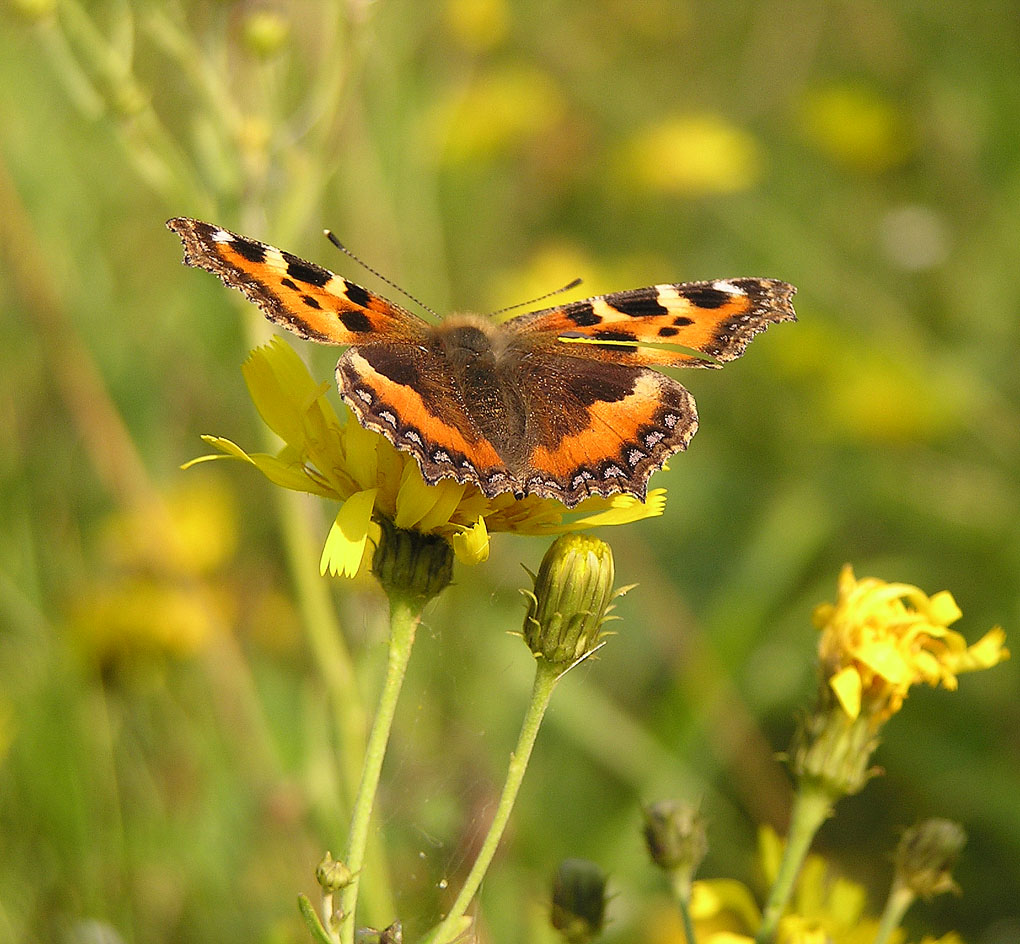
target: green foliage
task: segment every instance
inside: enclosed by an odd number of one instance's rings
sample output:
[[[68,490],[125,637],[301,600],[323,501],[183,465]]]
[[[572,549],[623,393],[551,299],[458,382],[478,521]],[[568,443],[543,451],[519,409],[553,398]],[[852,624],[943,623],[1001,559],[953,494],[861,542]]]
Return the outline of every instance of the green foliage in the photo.
[[[0,712],[0,941],[95,940],[99,921],[128,943],[308,940],[295,897],[315,894],[314,864],[344,841],[353,776],[335,750],[359,724],[336,706],[337,690],[359,705],[379,684],[386,604],[368,584],[338,585],[315,576],[329,509],[281,503],[250,469],[177,466],[203,451],[202,432],[253,442],[259,434],[238,367],[267,328],[208,277],[183,268],[167,216],[199,215],[314,259],[379,289],[318,237],[324,225],[435,308],[493,310],[582,276],[590,294],[664,281],[753,275],[796,283],[800,324],[777,326],[725,371],[685,372],[703,421],[691,448],[652,482],[670,488],[667,513],[613,536],[618,582],[641,586],[619,603],[614,644],[563,683],[533,757],[507,845],[489,877],[480,914],[501,944],[547,940],[545,880],[558,860],[583,855],[610,871],[610,893],[652,910],[607,922],[606,941],[635,941],[667,904],[641,846],[641,802],[668,795],[701,796],[711,844],[701,875],[732,874],[754,883],[750,822],[784,824],[790,789],[773,759],[814,687],[812,605],[830,597],[840,567],[953,592],[971,628],[1020,627],[1020,373],[1020,223],[1015,146],[1019,109],[1013,3],[824,5],[603,0],[582,4],[391,0],[285,4],[274,14],[233,3],[22,1],[5,7],[0,35]],[[506,633],[521,626],[519,561],[535,570],[547,542],[499,535],[488,563],[465,571],[425,616],[388,756],[379,813],[395,892],[365,893],[366,920],[383,929],[399,916],[411,941],[434,921],[486,824],[526,699],[532,660]],[[818,848],[883,898],[898,830],[933,815],[961,821],[970,839],[953,874],[964,892],[907,919],[989,944],[1020,935],[1017,661],[964,681],[955,696],[918,691],[885,731],[876,759],[887,770],[821,830]],[[336,637],[309,638],[308,621],[336,604],[354,668],[328,654]],[[316,377],[330,378],[334,353],[301,344]]]

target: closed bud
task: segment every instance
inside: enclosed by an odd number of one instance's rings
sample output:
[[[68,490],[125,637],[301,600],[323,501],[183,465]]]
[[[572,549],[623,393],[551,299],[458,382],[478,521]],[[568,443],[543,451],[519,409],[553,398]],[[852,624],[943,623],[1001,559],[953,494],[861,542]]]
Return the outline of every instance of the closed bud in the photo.
[[[421,605],[440,593],[452,580],[453,550],[448,541],[439,535],[398,528],[388,518],[380,517],[381,537],[373,556],[373,572],[390,598],[397,596]]]
[[[570,666],[597,648],[613,597],[614,564],[611,549],[605,542],[587,535],[570,534],[559,537],[551,546],[542,561],[532,592],[523,591],[529,598],[529,607],[524,621],[523,636],[534,655],[554,665]]]
[[[607,876],[597,864],[583,859],[568,859],[561,862],[554,877],[551,922],[569,944],[586,944],[594,939],[602,930],[604,918]]]
[[[680,801],[665,800],[644,808],[644,834],[649,853],[655,864],[669,875],[674,885],[685,901],[689,899],[691,880],[708,852],[708,842],[705,822],[699,811],[694,805]]]
[[[343,862],[333,859],[331,853],[327,852],[317,867],[315,874],[317,883],[328,893],[336,892],[349,885],[353,877],[351,870]]]
[[[949,891],[960,892],[950,873],[966,841],[966,833],[960,825],[950,820],[934,818],[922,822],[905,831],[897,848],[895,857],[896,883],[900,886],[908,888],[916,896],[927,900],[938,894]]]

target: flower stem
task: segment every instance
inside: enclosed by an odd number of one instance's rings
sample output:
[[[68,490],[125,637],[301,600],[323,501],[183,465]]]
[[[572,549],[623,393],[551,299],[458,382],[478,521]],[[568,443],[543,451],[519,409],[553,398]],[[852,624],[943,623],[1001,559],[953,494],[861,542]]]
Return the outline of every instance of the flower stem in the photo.
[[[361,872],[364,865],[371,816],[396,706],[408,664],[421,612],[421,602],[395,593],[391,597],[389,654],[386,675],[367,745],[361,782],[354,802],[345,863],[353,874],[350,882],[342,891],[340,897],[340,941],[344,944],[354,944],[355,916]]]
[[[874,940],[874,944],[886,944],[892,934],[900,925],[906,912],[914,901],[916,896],[912,890],[898,883],[894,883],[882,914],[880,925]]]
[[[832,796],[819,786],[808,781],[801,783],[794,802],[788,839],[779,870],[763,912],[762,922],[755,940],[757,944],[767,944],[773,940],[780,919],[792,893],[795,881],[816,833],[830,814],[832,806]]]
[[[691,884],[689,878],[680,880],[674,879],[672,883],[674,896],[681,914],[684,930],[686,944],[697,944],[690,912]]]
[[[462,928],[462,918],[478,890],[495,853],[506,827],[523,779],[541,723],[556,684],[563,673],[563,667],[540,659],[536,663],[536,673],[529,705],[521,729],[515,749],[511,755],[505,783],[492,821],[478,855],[457,897],[443,921],[424,937],[422,944],[447,944]]]

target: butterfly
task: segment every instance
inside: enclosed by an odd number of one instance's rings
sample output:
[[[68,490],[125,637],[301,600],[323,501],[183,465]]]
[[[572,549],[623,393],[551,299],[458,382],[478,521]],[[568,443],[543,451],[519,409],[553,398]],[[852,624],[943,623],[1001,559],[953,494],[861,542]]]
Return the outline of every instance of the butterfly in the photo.
[[[445,478],[476,485],[489,499],[504,493],[552,498],[572,508],[588,497],[625,493],[644,500],[649,476],[673,454],[686,448],[699,425],[694,399],[681,384],[652,367],[718,367],[740,356],[751,338],[773,323],[797,320],[791,302],[795,287],[776,279],[740,278],[661,285],[607,294],[522,314],[504,322],[462,313],[432,324],[394,303],[318,265],[261,242],[196,219],[173,218],[166,225],[183,240],[185,263],[210,271],[249,298],[272,321],[309,340],[348,347],[336,365],[339,392],[359,422],[416,459],[425,481],[432,485]]]

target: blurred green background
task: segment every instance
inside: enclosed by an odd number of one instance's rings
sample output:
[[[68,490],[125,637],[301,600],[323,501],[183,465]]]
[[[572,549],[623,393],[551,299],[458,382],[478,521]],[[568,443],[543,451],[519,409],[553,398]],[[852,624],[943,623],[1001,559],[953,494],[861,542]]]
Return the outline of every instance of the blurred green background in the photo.
[[[834,597],[838,568],[955,593],[969,640],[999,622],[1013,639],[1020,622],[1020,22],[1015,3],[467,0],[275,4],[15,1],[0,12],[0,872],[0,941],[305,941],[293,899],[314,889],[313,865],[344,836],[331,710],[306,620],[326,589],[371,702],[385,650],[384,602],[369,582],[318,581],[315,562],[334,508],[283,503],[251,469],[225,464],[178,471],[211,432],[255,448],[263,435],[237,368],[269,328],[211,276],[183,268],[167,216],[199,216],[273,243],[382,288],[320,238],[327,225],[371,263],[440,310],[494,310],[583,276],[585,295],[667,281],[757,275],[796,283],[800,324],[775,326],[725,371],[684,372],[703,419],[690,451],[652,479],[671,493],[665,517],[601,534],[614,545],[620,582],[641,584],[621,603],[617,637],[562,686],[540,739],[512,827],[483,892],[483,941],[540,941],[552,869],[566,855],[596,859],[612,874],[610,941],[679,941],[660,878],[644,860],[639,804],[671,795],[701,798],[712,834],[703,876],[731,875],[756,886],[755,831],[762,822],[784,829],[790,791],[777,760],[814,689],[812,605]],[[458,570],[456,585],[429,609],[400,708],[377,817],[390,851],[397,911],[410,933],[429,925],[487,823],[525,702],[532,661],[518,639],[524,564],[535,569],[548,542],[497,535],[487,564]],[[917,691],[887,728],[877,759],[885,771],[821,830],[817,847],[882,905],[898,831],[929,815],[960,820],[971,838],[955,874],[963,891],[910,912],[911,939],[955,929],[979,944],[1020,940],[1020,717],[1017,661],[962,680],[958,693]],[[294,342],[323,380],[337,352]]]

